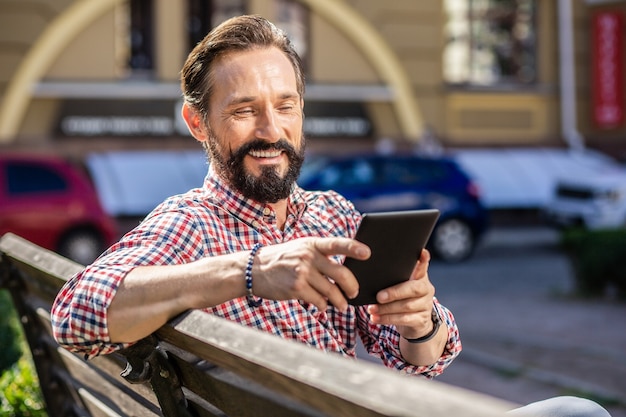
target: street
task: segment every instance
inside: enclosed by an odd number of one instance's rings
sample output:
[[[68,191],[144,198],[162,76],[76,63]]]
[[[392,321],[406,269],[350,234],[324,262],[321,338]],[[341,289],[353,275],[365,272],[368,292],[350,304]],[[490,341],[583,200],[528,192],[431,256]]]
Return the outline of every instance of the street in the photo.
[[[584,300],[573,296],[574,280],[569,261],[559,248],[559,236],[556,231],[539,226],[509,226],[491,230],[482,245],[469,261],[454,265],[433,261],[430,267],[430,277],[436,287],[439,300],[453,311],[459,326],[464,346],[463,353],[438,380],[522,404],[557,395],[580,395],[601,401],[614,417],[626,417],[626,324],[623,319],[626,315],[626,303],[607,300]]]
[[[573,296],[574,280],[569,261],[560,249],[558,232],[539,225],[493,227],[472,258],[460,264],[446,264],[433,259],[429,269],[430,279],[435,284],[437,298],[453,312],[460,330],[463,347],[462,353],[436,381],[480,392],[518,404],[524,404],[560,395],[576,395],[596,400],[606,407],[613,417],[626,417],[626,324],[623,319],[626,315],[626,303],[607,300],[585,300]],[[360,357],[369,358],[361,350]]]

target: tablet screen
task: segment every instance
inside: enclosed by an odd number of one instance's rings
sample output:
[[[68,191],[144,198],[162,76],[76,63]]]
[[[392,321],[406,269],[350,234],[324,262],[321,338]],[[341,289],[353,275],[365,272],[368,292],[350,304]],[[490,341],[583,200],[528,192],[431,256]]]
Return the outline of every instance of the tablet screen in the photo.
[[[422,250],[425,246],[439,216],[439,210],[435,209],[373,213],[364,214],[355,239],[367,244],[371,250],[371,256],[368,260],[362,261],[347,257],[344,263],[353,273],[359,282],[359,295],[354,299],[348,299],[349,303],[355,305],[372,304],[376,303],[376,295],[378,291],[409,279]]]

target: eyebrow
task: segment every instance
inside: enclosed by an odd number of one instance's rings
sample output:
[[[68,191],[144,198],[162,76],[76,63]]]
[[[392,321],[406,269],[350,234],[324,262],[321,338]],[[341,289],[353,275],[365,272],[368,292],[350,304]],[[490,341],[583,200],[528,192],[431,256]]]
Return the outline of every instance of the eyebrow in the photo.
[[[237,97],[230,101],[229,104],[231,106],[235,106],[241,104],[249,103],[255,101],[256,97],[254,96],[243,96],[241,97]],[[291,99],[299,99],[299,94],[295,93],[284,93],[278,96],[280,100]]]

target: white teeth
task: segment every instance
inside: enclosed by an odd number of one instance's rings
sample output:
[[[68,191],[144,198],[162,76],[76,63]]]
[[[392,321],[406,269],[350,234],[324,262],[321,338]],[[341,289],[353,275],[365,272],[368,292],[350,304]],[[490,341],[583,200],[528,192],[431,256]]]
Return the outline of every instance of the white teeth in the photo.
[[[271,158],[279,156],[282,152],[279,150],[266,150],[264,151],[254,150],[250,152],[251,156],[259,158]]]

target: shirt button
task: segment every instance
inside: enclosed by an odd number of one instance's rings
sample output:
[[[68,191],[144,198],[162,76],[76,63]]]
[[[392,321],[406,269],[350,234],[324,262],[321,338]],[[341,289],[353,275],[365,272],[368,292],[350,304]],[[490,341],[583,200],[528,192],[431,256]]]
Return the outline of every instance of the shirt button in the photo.
[[[252,226],[256,229],[260,228],[259,227],[259,222],[255,220],[252,222]]]
[[[271,214],[271,209],[269,207],[265,207],[263,211],[263,213],[266,217],[267,216]]]

